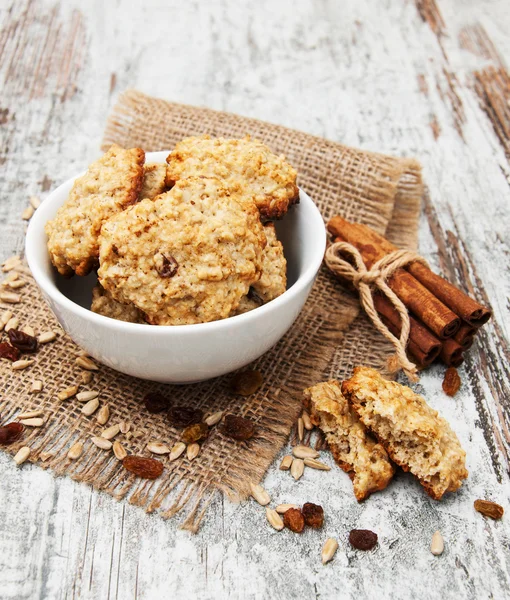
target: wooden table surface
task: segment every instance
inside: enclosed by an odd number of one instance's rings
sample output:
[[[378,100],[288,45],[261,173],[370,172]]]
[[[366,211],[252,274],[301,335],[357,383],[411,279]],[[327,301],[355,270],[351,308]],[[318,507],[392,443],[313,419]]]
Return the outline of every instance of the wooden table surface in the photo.
[[[510,596],[509,514],[500,522],[489,521],[473,511],[474,498],[498,500],[509,511],[510,298],[510,79],[504,62],[510,55],[510,5],[507,0],[349,0],[176,2],[3,0],[0,4],[0,216],[0,257],[22,251],[25,225],[20,216],[31,194],[42,196],[96,158],[107,114],[121,91],[131,87],[172,100],[250,115],[363,148],[421,159],[430,193],[421,216],[420,249],[436,268],[492,307],[495,314],[461,369],[462,389],[453,400],[441,393],[442,367],[433,368],[423,375],[420,389],[452,424],[466,450],[470,477],[460,492],[438,503],[429,499],[411,477],[400,473],[391,487],[359,506],[354,500],[348,477],[336,467],[329,473],[310,472],[297,484],[272,466],[264,483],[276,501],[316,501],[325,507],[327,519],[324,531],[299,535],[271,530],[260,507],[253,502],[237,505],[217,499],[197,536],[178,530],[178,523],[164,520],[66,479],[26,464],[18,470],[8,456],[0,453],[0,597],[13,599],[242,598],[502,598]],[[366,555],[352,550],[346,542],[347,531],[357,526],[379,532],[379,549]],[[339,538],[340,548],[334,561],[325,567],[320,564],[320,546],[330,534]],[[435,558],[429,551],[430,537],[439,528],[447,542],[443,556]]]

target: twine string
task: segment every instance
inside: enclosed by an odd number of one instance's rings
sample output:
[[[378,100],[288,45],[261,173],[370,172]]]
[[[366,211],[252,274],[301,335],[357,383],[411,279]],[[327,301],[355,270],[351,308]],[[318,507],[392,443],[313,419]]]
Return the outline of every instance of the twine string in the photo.
[[[395,347],[395,356],[389,359],[388,366],[391,371],[402,369],[411,381],[418,381],[417,366],[407,357],[406,349],[409,338],[410,326],[409,314],[406,307],[389,286],[387,282],[397,269],[401,268],[412,262],[419,262],[427,266],[425,259],[416,253],[408,250],[395,250],[374,263],[371,269],[367,268],[359,251],[352,245],[346,242],[335,242],[328,247],[325,256],[326,265],[337,276],[352,283],[359,293],[361,305],[375,327]],[[387,297],[400,316],[401,328],[400,336],[396,338],[382,321],[374,305],[373,294],[374,289],[378,290]],[[350,257],[352,262],[345,257]]]

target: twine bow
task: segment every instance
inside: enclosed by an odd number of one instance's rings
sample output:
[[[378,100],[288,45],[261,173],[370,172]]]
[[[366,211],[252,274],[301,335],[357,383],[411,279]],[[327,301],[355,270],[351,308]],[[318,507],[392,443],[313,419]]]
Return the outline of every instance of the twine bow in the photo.
[[[416,253],[408,250],[396,250],[374,263],[371,269],[367,268],[359,251],[351,244],[344,242],[336,242],[328,247],[325,256],[325,261],[329,269],[336,275],[352,283],[359,292],[360,300],[362,307],[378,331],[395,346],[396,354],[388,360],[388,369],[394,372],[402,369],[411,381],[418,381],[417,366],[407,358],[406,350],[410,331],[410,324],[409,315],[406,307],[388,285],[387,281],[396,270],[416,261],[428,266],[426,261]],[[373,288],[377,289],[387,297],[398,312],[401,322],[401,330],[399,338],[393,335],[382,321],[374,305],[373,294]],[[346,255],[352,259],[354,265],[346,259]]]

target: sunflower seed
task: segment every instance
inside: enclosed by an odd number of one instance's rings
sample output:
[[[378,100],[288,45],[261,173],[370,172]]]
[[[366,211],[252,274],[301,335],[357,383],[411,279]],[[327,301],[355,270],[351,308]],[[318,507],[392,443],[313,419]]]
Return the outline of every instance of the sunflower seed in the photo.
[[[159,455],[170,454],[171,452],[170,448],[166,445],[162,443],[158,442],[151,442],[147,444],[147,449],[151,452]],[[183,453],[181,451],[181,453],[179,455]]]
[[[84,385],[85,385],[89,384],[92,380],[93,376],[93,373],[90,371],[83,371],[81,374],[81,380]]]
[[[93,362],[89,357],[85,356],[78,356],[76,359],[76,364],[86,370],[93,371],[95,371],[99,369],[99,368],[96,363]]]
[[[0,318],[0,331],[3,330],[6,325],[11,319],[13,317],[13,313],[11,311],[7,310],[2,313],[2,314]]]
[[[51,342],[55,340],[56,338],[56,333],[53,331],[47,331],[42,333],[38,336],[38,340],[40,344],[43,344]]]
[[[270,503],[270,497],[266,490],[259,484],[250,483],[251,493],[252,496],[260,505],[265,506]]]
[[[21,302],[21,298],[20,295],[13,292],[3,291],[4,292],[0,292],[0,301],[7,303],[13,304],[17,304]]]
[[[133,437],[131,432],[128,431],[125,435],[126,440],[130,440]]]
[[[35,337],[35,332],[33,328],[29,325],[24,325],[21,329],[21,331],[32,337]]]
[[[81,410],[81,413],[85,415],[86,416],[90,416],[98,409],[99,405],[99,400],[98,401],[97,398],[91,400],[84,405]]]
[[[282,504],[278,505],[275,509],[277,513],[283,514],[288,510],[292,508],[295,509],[299,508],[299,506],[295,504],[290,504],[286,503],[288,504]]]
[[[33,427],[40,427],[44,425],[44,419],[40,418],[27,418],[25,419],[20,419],[20,423],[26,426]]]
[[[302,445],[298,445],[293,448],[292,452],[295,457],[303,459],[306,458],[315,458],[319,456],[319,452],[318,452],[310,447]]]
[[[19,466],[20,465],[26,461],[30,455],[31,450],[29,447],[25,446],[25,447],[20,448],[14,457],[14,459],[15,463]]]
[[[304,463],[302,459],[296,458],[295,458],[292,463],[290,471],[291,471],[291,474],[296,481],[300,479],[304,472]]]
[[[219,423],[223,417],[224,413],[224,411],[219,411],[212,414],[205,419],[205,423],[210,427],[211,427]]]
[[[133,438],[137,439],[138,438],[142,437],[144,435],[143,432],[139,431],[133,431],[131,434]]]
[[[276,510],[266,507],[266,516],[268,521],[273,528],[280,531],[284,528],[284,524],[282,519]]]
[[[99,393],[100,392],[88,390],[83,390],[85,391],[80,392],[76,395],[76,399],[81,402],[88,402],[88,401],[98,397]]]
[[[19,256],[12,256],[2,263],[3,269],[1,269],[5,272],[9,272],[16,267],[21,263],[21,260]]]
[[[304,426],[306,430],[313,430],[314,426],[307,411],[303,411],[302,416]]]
[[[124,421],[119,424],[120,430],[121,433],[124,434],[128,433],[130,429],[130,423]]]
[[[175,460],[181,456],[186,449],[186,445],[182,442],[177,442],[172,448],[170,452],[169,458],[171,462],[172,461]]]
[[[337,540],[334,538],[330,538],[324,543],[321,554],[322,563],[325,564],[332,560],[339,546]]]
[[[33,410],[31,411],[27,411],[22,413],[18,415],[17,419],[29,419],[37,417],[39,417],[44,414],[42,410]]]
[[[304,423],[302,418],[300,417],[298,420],[298,437],[301,442],[303,441],[304,435]]]
[[[41,200],[36,196],[31,196],[29,199],[29,200],[30,205],[35,209],[33,210],[37,210],[41,204]]]
[[[291,455],[288,455],[284,456],[280,464],[280,465],[279,469],[285,471],[290,469],[293,461],[293,457]]]
[[[110,415],[109,407],[106,403],[106,405],[102,406],[96,416],[97,421],[100,425],[104,425],[106,424],[108,420]],[[119,430],[120,432],[120,428],[119,426]]]
[[[4,330],[5,328],[5,332],[7,332],[12,329],[17,329],[19,325],[19,319],[16,317],[12,317],[6,324]]]
[[[114,441],[113,444],[113,451],[115,456],[118,460],[122,460],[127,456],[127,452],[120,442],[118,441]]]
[[[43,388],[43,382],[40,380],[33,380],[29,392],[31,394],[33,394],[41,392]]]
[[[77,459],[78,458],[82,455],[83,451],[83,443],[81,442],[76,442],[69,450],[67,454],[67,457],[73,460]]]
[[[23,360],[19,360],[12,363],[11,368],[14,370],[21,370],[26,368],[30,366],[35,362],[34,360],[26,359],[21,359]]]
[[[18,280],[13,281],[8,284],[8,287],[12,289],[20,289],[26,286],[27,284],[27,282],[23,280],[18,279]]]
[[[33,206],[29,205],[23,211],[21,216],[23,220],[30,220],[34,213],[35,212]]]
[[[57,396],[58,400],[63,401],[67,400],[75,396],[78,391],[79,387],[79,385],[74,385],[76,386],[71,386],[64,389],[59,392],[58,392]]]
[[[2,281],[1,284],[3,287],[7,286],[14,281],[19,277],[19,273],[15,271],[10,271]]]
[[[200,445],[197,443],[192,443],[187,446],[187,452],[186,450],[188,460],[192,461],[191,460],[195,459],[198,455],[200,451]]]
[[[432,537],[430,549],[433,555],[438,556],[442,554],[444,550],[444,541],[442,536],[440,532],[436,531]]]
[[[91,438],[92,443],[96,445],[98,447],[104,450],[108,450],[112,448],[112,442],[102,437],[98,437],[96,436]]]
[[[106,439],[109,440],[113,439],[120,431],[120,428],[118,424],[116,424],[107,428],[101,433],[101,437]]]
[[[304,458],[304,463],[306,466],[317,470],[330,471],[331,469],[329,466],[317,460],[310,458]]]

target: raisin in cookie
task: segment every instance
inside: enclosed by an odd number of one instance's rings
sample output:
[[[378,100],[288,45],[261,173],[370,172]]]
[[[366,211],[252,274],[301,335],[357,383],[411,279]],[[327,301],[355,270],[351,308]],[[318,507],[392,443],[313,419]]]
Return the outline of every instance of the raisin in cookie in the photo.
[[[75,181],[67,200],[59,209],[54,219],[46,224],[45,230],[48,237],[48,249],[53,264],[62,275],[69,276],[73,274],[86,275],[97,266],[99,252],[98,237],[104,221],[133,203],[137,202],[143,179],[143,167],[145,156],[143,150],[136,148],[127,150],[115,145],[97,161],[91,164],[86,173]]]
[[[98,284],[92,289],[92,299],[91,310],[96,313],[114,319],[134,323],[145,323],[142,312],[133,305],[124,305],[112,298],[111,294],[105,290]]]
[[[167,186],[171,187],[176,181],[192,176],[216,177],[223,181],[243,184],[253,194],[262,219],[266,220],[283,217],[290,205],[297,202],[299,198],[299,191],[296,184],[297,172],[285,159],[283,155],[275,155],[263,143],[248,136],[242,139],[211,138],[207,136],[187,138],[178,143],[167,159]]]
[[[101,285],[120,303],[137,305],[151,324],[170,325],[201,323],[226,318],[236,309],[241,299],[260,278],[262,255],[267,240],[256,207],[244,193],[242,188],[230,186],[211,178],[189,178],[178,182],[172,189],[153,200],[145,200],[114,216],[103,225],[100,240],[100,267],[98,274]]]

